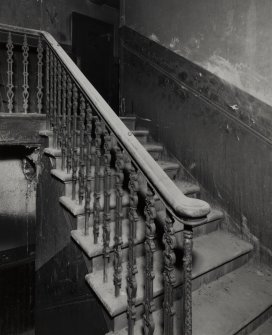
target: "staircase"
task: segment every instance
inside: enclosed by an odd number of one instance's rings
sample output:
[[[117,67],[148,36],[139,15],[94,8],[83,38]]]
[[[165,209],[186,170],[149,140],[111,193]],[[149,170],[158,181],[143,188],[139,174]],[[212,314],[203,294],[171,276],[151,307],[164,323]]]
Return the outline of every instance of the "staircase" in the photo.
[[[136,116],[129,116],[119,119],[49,33],[23,29],[21,34],[39,37],[38,50],[40,70],[43,64],[45,84],[38,89],[39,110],[47,114],[47,130],[40,131],[40,136],[46,138],[47,144],[42,152],[52,164],[51,176],[64,186],[64,192],[59,199],[59,206],[76,221],[76,229],[70,232],[72,238],[82,252],[88,269],[85,280],[101,304],[111,334],[217,335],[254,334],[263,328],[263,334],[270,328],[272,307],[272,274],[268,268],[255,264],[253,245],[224,229],[224,213],[218,208],[208,205],[206,193],[162,144],[154,142],[148,128],[143,128]],[[12,37],[10,31],[18,34],[19,28],[5,26],[1,29],[9,32],[9,48],[12,49]],[[11,85],[8,106],[11,113],[13,91]]]
[[[271,315],[272,289],[272,273],[266,268],[255,264],[252,259],[253,253],[253,248],[251,244],[222,229],[225,214],[219,209],[213,207],[207,217],[207,222],[194,228],[194,240],[192,278],[193,292],[192,300],[193,310],[192,335],[222,335],[249,334]],[[77,217],[78,227],[71,232],[71,236],[86,255],[86,260],[90,273],[86,275],[86,281],[103,305],[106,314],[113,329],[109,334],[127,334],[127,305],[126,282],[127,271],[122,271],[122,282],[120,296],[116,298],[113,282],[109,280],[104,283],[102,226],[100,228],[100,244],[94,244],[93,235],[93,226],[90,225],[88,235],[84,231],[84,207],[80,207],[77,201],[71,201],[71,177],[61,170],[61,152],[47,147],[44,151],[49,157],[54,158],[56,169],[52,169],[51,174],[65,184],[66,194],[60,198],[60,202],[69,212]],[[148,129],[137,128],[137,117],[121,117],[122,121],[184,194],[193,198],[201,198],[202,193],[199,185],[192,179],[184,168],[167,153],[162,145],[154,142],[151,137]],[[137,256],[136,261],[138,273],[136,275],[137,286],[136,307],[136,320],[134,334],[143,334],[143,321],[142,317],[145,285],[145,257],[144,253],[145,229],[144,217],[140,217],[136,232]],[[163,310],[162,306],[163,290],[163,246],[156,240],[156,250],[154,254],[154,310],[153,315],[155,327],[154,334],[163,334]],[[182,251],[183,229],[178,222],[174,222],[174,227],[176,238],[178,242],[175,251],[177,259],[175,267],[176,279],[174,295],[175,301],[174,334],[182,334],[182,317],[183,313],[181,304],[183,281]],[[123,269],[127,269],[128,238],[129,224],[128,220],[123,220],[123,254],[124,258]],[[114,222],[112,222],[110,241],[111,263],[108,272],[108,278],[113,278],[114,274],[113,256],[114,250]],[[165,217],[165,211],[158,201],[156,224],[159,232],[162,228]],[[41,136],[49,136],[49,143],[52,143],[52,132],[42,131]],[[128,193],[123,197],[123,208],[129,205]],[[114,209],[116,205],[113,198],[111,207]]]

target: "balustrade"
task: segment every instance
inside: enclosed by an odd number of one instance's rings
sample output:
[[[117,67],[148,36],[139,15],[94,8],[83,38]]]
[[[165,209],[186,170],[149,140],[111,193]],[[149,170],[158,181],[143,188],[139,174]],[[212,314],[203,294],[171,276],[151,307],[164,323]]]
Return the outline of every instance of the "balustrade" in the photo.
[[[120,296],[123,272],[126,273],[127,311],[128,321],[128,334],[133,335],[136,316],[138,276],[137,259],[137,231],[141,219],[145,220],[144,254],[145,258],[143,311],[144,333],[150,335],[154,333],[156,326],[153,319],[154,305],[154,254],[156,250],[156,240],[162,237],[156,234],[156,198],[164,204],[166,213],[163,238],[164,249],[163,256],[164,261],[163,276],[164,285],[163,314],[164,335],[173,335],[175,311],[174,304],[176,249],[176,240],[173,221],[177,220],[184,225],[184,298],[184,335],[192,335],[192,249],[193,227],[205,221],[210,207],[202,201],[185,197],[136,140],[58,44],[48,33],[28,30],[21,32],[14,28],[7,35],[6,47],[7,57],[7,109],[9,113],[14,113],[14,50],[13,33],[21,37],[23,71],[22,112],[27,113],[31,112],[29,103],[34,94],[30,91],[29,78],[30,60],[29,54],[37,51],[37,72],[36,113],[46,113],[48,128],[53,134],[53,147],[61,151],[61,169],[72,179],[72,200],[84,208],[85,218],[84,235],[92,233],[94,244],[102,243],[104,262],[104,282],[111,280],[114,286],[116,299]],[[113,251],[113,278],[109,277],[109,267]],[[128,224],[128,236],[124,236],[123,225]],[[0,30],[9,31],[6,27],[0,25]],[[129,199],[128,204],[124,206],[126,195]],[[127,262],[127,270],[123,265],[125,257]],[[33,49],[33,41],[36,37],[35,49]],[[114,222],[114,231],[110,228]],[[111,234],[114,241],[111,246]],[[30,47],[29,36],[32,42]],[[127,252],[123,253],[126,246]]]

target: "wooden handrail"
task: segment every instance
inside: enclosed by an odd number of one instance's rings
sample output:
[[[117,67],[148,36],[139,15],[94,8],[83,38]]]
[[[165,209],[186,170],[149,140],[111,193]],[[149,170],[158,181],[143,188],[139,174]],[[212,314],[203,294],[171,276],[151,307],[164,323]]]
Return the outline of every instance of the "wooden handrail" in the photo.
[[[85,95],[92,104],[119,141],[123,147],[129,154],[134,162],[145,176],[149,182],[157,192],[161,200],[167,208],[179,221],[184,222],[188,225],[195,226],[203,222],[210,211],[210,206],[204,201],[187,197],[181,191],[160,167],[119,118],[98,92],[60,45],[48,32],[0,24],[0,30],[9,31],[17,33],[29,34],[35,36],[42,36],[54,52]]]

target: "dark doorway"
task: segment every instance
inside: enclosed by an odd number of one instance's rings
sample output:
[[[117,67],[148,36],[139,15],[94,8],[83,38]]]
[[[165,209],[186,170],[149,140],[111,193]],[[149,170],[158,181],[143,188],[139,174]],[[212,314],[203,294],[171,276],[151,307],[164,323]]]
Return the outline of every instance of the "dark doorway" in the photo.
[[[77,64],[85,75],[102,96],[116,112],[118,109],[118,69],[116,70],[117,63],[114,57],[114,25],[100,21],[78,13],[73,13],[72,20],[72,42],[73,54],[76,60]]]

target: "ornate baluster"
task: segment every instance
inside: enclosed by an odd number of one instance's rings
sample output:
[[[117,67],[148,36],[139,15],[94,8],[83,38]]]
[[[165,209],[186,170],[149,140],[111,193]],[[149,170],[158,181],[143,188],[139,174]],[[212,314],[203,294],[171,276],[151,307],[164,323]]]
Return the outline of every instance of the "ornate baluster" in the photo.
[[[72,166],[72,150],[73,152],[72,143],[73,138],[72,133],[72,127],[73,129],[72,120],[72,95],[73,95],[72,91],[73,87],[70,76],[68,76],[67,87],[67,126],[67,164],[66,162],[67,169],[67,173],[70,173]]]
[[[185,223],[183,232],[184,244],[184,255],[183,259],[184,277],[184,315],[185,313],[184,322],[184,335],[192,335],[192,261],[193,239],[193,233],[192,226],[187,226]]]
[[[10,32],[9,32],[8,36],[8,40],[6,45],[7,49],[7,61],[8,65],[7,76],[7,93],[8,105],[8,109],[9,113],[12,113],[13,112],[14,104],[13,99],[14,101],[14,96],[13,87],[14,89],[13,80],[13,50],[14,46],[12,40],[12,36]]]
[[[77,174],[78,163],[77,158],[78,158],[77,151],[77,121],[78,101],[78,90],[75,83],[74,85],[73,83],[73,125],[72,138],[73,136],[72,145],[72,200],[75,200],[76,196],[76,192]]]
[[[22,94],[23,98],[23,110],[25,114],[27,113],[29,105],[28,101],[29,99],[29,85],[28,80],[29,74],[28,70],[29,60],[28,62],[29,54],[29,48],[26,35],[24,35],[24,39],[22,47],[23,59],[23,84],[22,86],[23,90]]]
[[[63,72],[62,79],[62,141],[61,139],[62,144],[61,148],[62,152],[62,170],[66,169],[65,168],[65,164],[67,156],[67,146],[68,142],[67,135],[67,122],[66,118],[67,118],[66,112],[67,102],[67,78],[66,71],[63,67],[62,72]]]
[[[130,201],[129,218],[129,234],[128,257],[128,268],[127,285],[128,307],[128,312],[127,310],[128,318],[128,335],[134,335],[134,327],[136,316],[136,299],[137,287],[136,276],[137,270],[135,250],[135,244],[137,223],[139,219],[137,214],[138,196],[138,192],[137,194],[139,188],[138,175],[132,162],[131,166],[129,178]]]
[[[56,147],[57,145],[58,131],[58,124],[57,105],[57,60],[55,55],[54,54],[52,55],[53,59],[53,101],[53,120],[54,118],[53,125],[54,123],[53,132],[53,146]]]
[[[175,232],[173,226],[174,220],[171,214],[166,209],[166,218],[164,224],[164,229],[163,242],[165,246],[164,255],[164,271],[163,275],[164,279],[164,301],[163,305],[164,313],[164,335],[172,335],[174,330],[173,325],[175,312],[174,309],[174,299],[173,294],[175,282],[175,270],[174,265],[176,261],[176,257],[174,251],[176,244]]]
[[[79,183],[79,204],[81,205],[84,198],[84,168],[85,164],[84,157],[85,143],[84,145],[85,125],[85,115],[86,105],[84,96],[81,93],[80,98],[80,108],[79,129],[78,128],[79,139],[79,179],[78,177]]]
[[[111,217],[110,212],[110,198],[111,192],[110,194],[111,184],[111,177],[112,175],[110,166],[111,158],[111,154],[112,140],[113,140],[109,130],[106,129],[104,137],[104,167],[105,165],[104,174],[104,199],[103,232],[103,245],[104,267],[104,282],[108,281],[108,267],[110,255],[110,250],[109,246],[110,240],[110,221]]]
[[[91,210],[90,211],[91,190],[91,185],[93,177],[92,176],[91,166],[92,160],[92,156],[91,152],[92,146],[92,121],[93,117],[92,114],[92,110],[89,104],[87,106],[86,124],[87,134],[86,133],[87,139],[87,145],[86,166],[86,183],[85,204],[85,235],[88,235],[89,231],[88,228],[88,224],[90,216]]]
[[[94,220],[93,225],[94,243],[97,244],[98,240],[99,233],[100,217],[100,213],[101,209],[100,200],[101,195],[100,190],[100,186],[101,154],[101,143],[102,127],[100,119],[96,116],[94,117],[95,121],[95,175],[94,196]]]
[[[52,51],[50,49],[49,53],[50,65],[49,73],[50,72],[49,76],[50,80],[50,86],[49,84],[50,90],[50,124],[52,128],[53,132],[53,136],[54,136],[55,130],[55,121],[54,98],[54,60]]]
[[[41,38],[39,36],[38,43],[37,51],[38,65],[38,71],[37,75],[38,79],[37,84],[37,105],[38,113],[42,113],[42,108],[43,90],[43,47]]]
[[[57,62],[57,70],[58,74],[57,79],[57,121],[58,125],[57,142],[57,146],[62,147],[62,104],[61,105],[62,99],[62,74],[61,63],[59,62]]]
[[[115,183],[116,193],[116,201],[115,224],[115,236],[114,259],[114,275],[115,297],[119,296],[121,287],[122,279],[122,244],[123,246],[122,233],[123,212],[122,207],[123,189],[124,171],[123,173],[124,165],[124,159],[122,150],[118,146],[115,148],[116,156],[116,160],[115,164],[116,172],[116,179]]]
[[[51,114],[50,105],[50,83],[51,85],[50,78],[50,53],[49,48],[50,47],[46,46],[46,111],[47,129],[51,128],[50,127]]]
[[[145,244],[146,258],[145,281],[145,288],[144,311],[144,330],[146,335],[153,335],[155,327],[152,312],[153,314],[154,309],[153,294],[153,281],[155,277],[153,263],[153,255],[156,249],[154,240],[156,231],[156,226],[154,221],[156,217],[156,212],[154,204],[154,192],[148,184],[145,209],[144,211],[146,219],[146,237]]]

